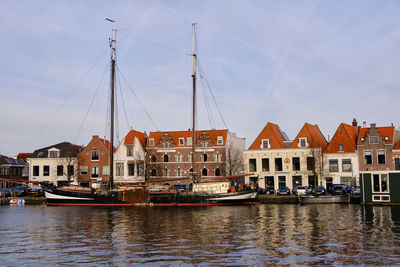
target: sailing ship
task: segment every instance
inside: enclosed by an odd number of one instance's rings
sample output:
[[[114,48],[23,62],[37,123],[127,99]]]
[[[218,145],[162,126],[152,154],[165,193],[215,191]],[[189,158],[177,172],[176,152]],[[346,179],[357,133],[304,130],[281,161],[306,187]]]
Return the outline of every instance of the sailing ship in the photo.
[[[146,204],[153,205],[221,205],[244,204],[254,204],[257,196],[257,191],[253,190],[246,190],[235,192],[230,191],[232,179],[239,176],[231,177],[223,177],[221,181],[215,181],[211,183],[201,183],[198,178],[196,171],[190,172],[190,177],[191,181],[190,190],[182,192],[175,190],[167,190],[151,191],[146,185],[142,186],[114,188],[113,170],[114,164],[112,149],[109,160],[110,164],[110,171],[108,188],[99,190],[91,188],[69,186],[65,187],[57,187],[51,184],[42,184],[42,188],[45,193],[46,200],[48,205],[89,206],[123,206],[142,205]],[[114,24],[112,33],[112,37],[110,41],[111,53],[110,112],[110,143],[112,148],[114,143],[114,94],[116,55],[116,29]],[[195,25],[193,23],[192,59],[193,99],[193,115],[192,140],[196,140],[196,127],[195,123],[196,109],[196,62],[195,43],[194,39],[195,33]],[[192,142],[192,152],[195,156],[195,142]]]

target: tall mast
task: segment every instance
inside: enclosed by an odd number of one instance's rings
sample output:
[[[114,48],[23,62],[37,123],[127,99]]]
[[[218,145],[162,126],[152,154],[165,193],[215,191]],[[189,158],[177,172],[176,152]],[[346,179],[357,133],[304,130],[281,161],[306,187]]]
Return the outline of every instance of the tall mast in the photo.
[[[196,67],[197,59],[195,51],[195,23],[192,23],[192,69],[193,91],[193,101],[192,106],[193,104],[192,110],[193,108],[192,115],[193,113],[192,122],[192,156],[193,174],[192,178],[193,182],[197,182],[197,170],[195,162],[195,151],[196,131],[195,127],[196,123],[196,73]]]
[[[115,22],[114,25],[112,32],[112,37],[111,41],[110,46],[112,50],[111,61],[111,77],[110,81],[111,97],[111,110],[110,114],[111,118],[110,131],[110,164],[109,171],[110,169],[109,178],[109,185],[110,189],[113,189],[113,155],[114,133],[114,95],[115,77],[116,47],[116,33]]]

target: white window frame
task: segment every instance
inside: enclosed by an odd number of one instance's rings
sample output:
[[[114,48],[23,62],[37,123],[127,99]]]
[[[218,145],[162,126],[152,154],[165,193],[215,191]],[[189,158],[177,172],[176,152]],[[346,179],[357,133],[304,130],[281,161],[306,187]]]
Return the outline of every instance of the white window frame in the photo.
[[[179,146],[184,146],[185,144],[185,138],[184,137],[180,137],[179,140]]]
[[[176,169],[176,176],[180,177],[181,175],[182,177],[182,172],[181,168],[178,167],[177,171]]]
[[[372,173],[371,176],[371,187],[372,193],[385,194],[389,194],[390,192],[390,186],[389,174],[387,173]],[[382,191],[382,174],[385,174],[387,178],[387,191]],[[374,175],[379,175],[379,191],[375,191],[374,188]]]
[[[344,148],[343,145],[344,144],[339,144],[338,147],[338,152],[344,152],[344,149],[342,148]]]
[[[149,138],[149,146],[154,146],[154,142],[155,142],[154,138]]]
[[[91,173],[90,177],[94,179],[95,179],[99,178],[100,174],[99,176],[99,167],[97,166],[92,166],[91,169]],[[93,172],[94,174],[93,170],[97,170],[97,177],[95,176],[93,176]]]
[[[186,141],[187,143],[187,145],[192,145],[192,137],[188,137]]]
[[[369,136],[369,143],[372,144],[379,144],[379,136]],[[376,137],[377,142],[373,142],[373,141]]]
[[[98,150],[92,150],[91,153],[91,161],[95,161],[96,162],[100,160],[100,151]],[[98,159],[93,159],[93,153],[97,151],[98,153]]]
[[[383,149],[378,149],[377,152],[377,164],[380,165],[385,165],[386,163],[386,151]],[[384,163],[379,163],[379,152],[382,151],[383,151],[384,159]]]
[[[372,195],[372,201],[375,202],[390,202],[390,195]],[[382,197],[386,197],[389,199],[387,200],[383,200]],[[378,199],[375,199],[375,197],[379,197],[379,201]]]
[[[222,137],[224,136],[218,136],[217,139],[217,145],[223,145],[224,138]]]
[[[116,176],[124,176],[124,162],[117,162],[116,165]]]
[[[88,166],[80,166],[80,175],[87,175],[88,173]],[[86,171],[86,173],[82,173],[82,170]]]
[[[133,147],[129,147],[131,146],[127,147],[127,155],[128,157],[132,157],[133,155]],[[129,153],[130,152],[132,153]]]
[[[299,140],[298,147],[303,148],[309,147],[308,146],[307,138],[299,138]],[[304,139],[305,143],[305,146],[302,146],[302,142]]]
[[[363,154],[364,160],[364,165],[373,165],[373,163],[372,150],[365,150]],[[370,157],[371,155],[371,164],[367,164],[366,161],[366,160],[365,156],[366,152],[370,152],[371,153]]]
[[[103,176],[106,175],[110,175],[110,169],[108,165],[104,165],[106,166],[103,166],[102,170],[102,174]]]
[[[269,149],[270,147],[270,139],[262,139],[261,142],[261,149]],[[267,145],[266,144],[266,148],[264,145],[265,141]]]
[[[182,162],[182,156],[179,152],[176,156],[176,162]]]

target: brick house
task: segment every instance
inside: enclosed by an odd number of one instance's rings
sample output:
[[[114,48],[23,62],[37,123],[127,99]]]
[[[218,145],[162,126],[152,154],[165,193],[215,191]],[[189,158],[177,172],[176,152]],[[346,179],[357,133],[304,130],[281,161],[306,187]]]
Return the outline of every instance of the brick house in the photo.
[[[350,186],[358,185],[359,165],[359,161],[357,151],[357,144],[358,130],[357,123],[354,119],[352,125],[341,123],[337,129],[333,137],[329,143],[324,153],[324,174],[327,188],[333,184],[346,184]]]
[[[110,160],[110,148],[111,146],[109,141],[101,138],[98,136],[93,136],[91,140],[85,148],[78,154],[79,170],[78,181],[81,186],[90,186],[94,183],[98,184],[103,185],[107,184],[109,180],[109,174],[110,170],[109,166]],[[112,151],[115,151],[114,147]]]
[[[2,155],[0,155],[0,178],[14,179],[21,180],[28,180],[28,176],[29,174],[27,172],[28,168],[28,164],[26,160],[27,159],[16,159]]]
[[[196,131],[195,148],[195,164],[192,163],[192,131],[151,132],[150,132],[147,145],[146,161],[147,169],[150,175],[150,181],[158,181],[167,180],[173,183],[185,183],[189,182],[188,177],[191,172],[197,173],[198,177],[209,180],[215,178],[226,175],[227,171],[227,147],[234,147],[238,149],[240,155],[245,145],[245,139],[236,137],[236,135],[226,130],[202,130]]]

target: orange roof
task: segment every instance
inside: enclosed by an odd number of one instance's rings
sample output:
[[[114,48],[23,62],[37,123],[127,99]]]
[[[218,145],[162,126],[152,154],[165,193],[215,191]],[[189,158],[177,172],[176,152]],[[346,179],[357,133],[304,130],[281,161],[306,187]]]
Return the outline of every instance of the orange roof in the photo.
[[[286,148],[284,141],[288,141],[282,133],[282,132],[277,124],[274,124],[270,122],[269,121],[260,133],[256,138],[249,148],[249,150],[256,150],[261,148],[263,139],[269,139],[270,144],[270,148],[273,149]]]
[[[110,152],[110,141],[100,138],[99,139]],[[113,152],[117,151],[116,150],[113,146]]]
[[[299,140],[299,138],[307,138],[307,141],[309,145],[309,147],[316,147],[320,146],[323,150],[327,147],[327,142],[325,138],[317,125],[312,125],[306,122],[296,137],[293,141],[290,147],[291,148],[298,148]]]
[[[188,137],[192,137],[192,131],[172,131],[170,132],[150,132],[149,136],[149,140],[150,139],[154,138],[154,146],[152,147],[156,147],[159,143],[164,135],[167,135],[172,138],[173,141],[176,146],[183,147],[191,147],[191,145],[187,145],[187,139]],[[226,129],[222,130],[200,130],[196,131],[196,143],[198,139],[203,133],[206,133],[210,138],[214,144],[214,146],[225,146],[226,139],[228,131],[229,130]],[[223,139],[223,143],[220,145],[217,144],[217,137],[222,135]],[[179,146],[179,138],[185,138],[185,142],[183,146]]]
[[[392,144],[393,140],[394,131],[395,127],[393,126],[388,126],[386,127],[376,127],[376,128],[381,136],[385,143],[386,144]],[[361,138],[365,138],[371,128],[372,127],[369,127],[365,128],[361,128],[359,134],[358,138],[357,145],[363,145],[363,142],[361,142]],[[386,142],[384,139],[387,135],[388,139]]]
[[[339,151],[339,145],[343,145],[343,151],[340,152],[355,152],[356,150],[356,145],[357,141],[358,131],[357,127],[353,126],[343,123],[341,123],[335,133],[332,139],[328,145],[326,151],[326,153],[338,153]]]
[[[30,157],[33,153],[20,153],[17,155],[17,159],[21,159],[25,160]]]
[[[400,141],[398,141],[394,147],[394,149],[397,149],[395,150],[400,149]]]
[[[130,130],[128,134],[125,136],[124,140],[124,144],[134,144],[134,139],[136,136],[141,144],[142,144],[145,137],[145,134],[141,132],[134,130]]]

